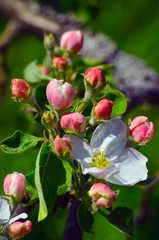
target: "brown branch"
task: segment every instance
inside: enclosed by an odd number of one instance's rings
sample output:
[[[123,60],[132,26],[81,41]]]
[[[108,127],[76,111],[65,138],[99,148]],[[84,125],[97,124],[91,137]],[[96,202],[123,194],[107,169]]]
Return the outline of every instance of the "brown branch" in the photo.
[[[0,10],[1,14],[2,14],[18,21],[26,26],[33,28],[35,28],[43,32],[44,31],[52,32],[56,33],[60,31],[60,25],[53,20],[48,17],[47,16],[40,13],[38,5],[34,4],[30,2],[19,0],[6,0],[0,2]]]

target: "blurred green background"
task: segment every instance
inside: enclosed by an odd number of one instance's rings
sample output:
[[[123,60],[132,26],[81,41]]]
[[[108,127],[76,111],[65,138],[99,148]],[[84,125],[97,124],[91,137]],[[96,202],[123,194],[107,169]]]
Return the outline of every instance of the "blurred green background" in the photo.
[[[74,12],[78,17],[84,21],[85,25],[90,27],[96,32],[102,32],[110,36],[117,44],[119,48],[125,50],[127,53],[135,55],[145,60],[147,64],[159,72],[159,66],[158,62],[159,58],[159,0],[135,0],[131,1],[121,0],[108,1],[100,0],[62,0],[55,2],[47,0],[36,0],[36,2],[41,2],[46,5],[50,4],[60,11],[65,12]],[[11,78],[23,78],[23,69],[27,64],[35,59],[40,63],[45,55],[42,41],[35,36],[23,34],[11,43],[6,52],[6,61],[8,76],[7,90],[5,96],[0,102],[1,115],[0,120],[0,140],[12,135],[16,129],[23,130],[24,132],[38,134],[38,126],[33,127],[31,121],[31,116],[24,114],[21,110],[21,105],[11,100],[10,85]],[[37,223],[37,208],[32,212],[28,218],[33,221],[33,231],[23,239],[29,239],[62,240],[63,232],[67,215],[67,210],[58,209],[55,215],[49,217],[41,223]],[[156,127],[156,131],[154,139],[150,142],[149,147],[145,147],[141,148],[141,152],[149,158],[148,167],[150,177],[158,175],[159,169],[159,150],[158,146],[159,140],[159,119],[158,108],[153,106],[145,105],[143,106],[138,106],[126,115],[125,122],[127,123],[129,117],[133,118],[138,115],[146,115],[153,121]],[[33,170],[35,166],[35,162],[38,149],[34,148],[22,154],[16,155],[8,155],[0,150],[0,194],[3,195],[3,182],[5,175],[14,171],[21,172],[25,174]],[[135,229],[135,238],[149,240],[157,239],[156,236],[158,231],[159,213],[159,185],[154,188],[150,205],[152,211],[149,221],[146,222],[142,229]],[[126,237],[111,226],[103,217],[97,213],[94,215],[95,221],[93,228],[94,234],[84,234],[84,240],[96,240],[100,239],[119,240],[126,239]],[[134,210],[134,218],[138,215],[141,205],[141,200],[144,192],[144,188],[139,186],[133,187],[120,187],[120,192],[116,206],[125,206]],[[0,32],[4,29],[6,23],[6,19],[0,15]]]

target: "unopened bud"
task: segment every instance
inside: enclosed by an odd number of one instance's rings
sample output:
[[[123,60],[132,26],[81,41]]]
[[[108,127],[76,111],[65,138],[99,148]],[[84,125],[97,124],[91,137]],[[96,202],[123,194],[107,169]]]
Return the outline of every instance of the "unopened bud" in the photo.
[[[60,57],[56,57],[55,59],[54,57],[53,64],[58,70],[65,70],[68,66],[68,60],[65,58]]]
[[[54,143],[55,152],[60,156],[64,158],[69,158],[72,154],[73,146],[73,142],[68,139],[70,138],[61,138],[58,136],[56,136]]]
[[[52,129],[56,127],[57,125],[58,118],[57,115],[55,111],[45,111],[42,117],[42,122],[48,129]]]
[[[25,176],[21,173],[13,172],[12,174],[8,174],[5,178],[4,180],[4,184],[3,185],[5,194],[12,197],[17,201],[21,200],[24,197],[26,188],[26,181]]]
[[[46,92],[48,100],[50,101],[51,105],[57,109],[68,109],[72,104],[74,100],[75,96],[75,91],[73,86],[67,82],[66,81],[63,85],[63,80],[60,80],[52,79],[47,86]]]
[[[104,73],[102,69],[98,67],[94,67],[92,68],[87,70],[85,76],[84,81],[85,79],[85,84],[87,88],[91,88],[94,92],[98,91],[102,89],[106,86],[106,79]]]
[[[31,88],[29,84],[26,80],[20,79],[12,79],[11,83],[11,87],[12,93],[16,100],[18,100],[27,101],[27,100],[29,97],[31,92]]]
[[[116,201],[116,193],[113,191],[112,191],[110,187],[105,184],[101,183],[95,183],[90,189],[88,193],[89,195],[92,199],[93,203],[92,205],[94,210],[96,211],[98,208],[99,207],[108,208],[112,206]]]
[[[153,122],[149,121],[147,117],[143,116],[139,116],[135,118],[131,121],[131,122],[129,126],[129,132],[128,130],[129,137],[128,135],[128,140],[136,143],[140,145],[143,145],[148,143],[153,137],[155,132],[155,128]]]
[[[114,104],[114,102],[108,99],[102,99],[102,100],[98,102],[94,110],[94,118],[97,119],[102,119],[106,120],[106,119],[110,118],[112,112],[112,108]]]
[[[74,133],[78,135],[79,134],[80,134],[84,133],[86,128],[87,122],[86,118],[85,117],[85,116],[78,112],[72,112],[74,113],[69,113],[62,116],[60,123],[62,128],[68,133]]]
[[[20,221],[14,222],[14,223],[10,225],[8,230],[11,237],[15,239],[20,239],[26,235],[27,234],[31,232],[32,228],[32,222],[29,220],[25,221],[27,222],[18,222]]]
[[[62,49],[62,50],[67,51],[69,51],[73,53],[77,53],[78,52],[82,49],[83,45],[83,34],[82,32],[78,30],[79,31],[68,31],[64,33],[61,37],[60,41],[60,45]]]

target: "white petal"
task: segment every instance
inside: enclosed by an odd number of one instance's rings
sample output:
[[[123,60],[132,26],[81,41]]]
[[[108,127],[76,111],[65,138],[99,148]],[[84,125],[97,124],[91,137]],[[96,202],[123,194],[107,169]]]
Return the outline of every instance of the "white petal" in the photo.
[[[115,118],[110,120],[106,123],[100,124],[95,130],[92,137],[90,145],[93,153],[95,155],[97,151],[104,151],[105,155],[107,160],[111,161],[111,160],[122,152],[126,144],[127,140],[127,128],[123,121],[117,118]]]
[[[137,150],[129,148],[125,148],[123,151],[114,162],[113,162],[116,167],[119,170],[106,178],[108,182],[120,185],[128,185],[130,186],[135,184],[140,181],[147,179],[147,173],[148,171],[146,166],[147,158],[139,152]]]
[[[11,212],[10,214],[10,209],[9,204],[7,200],[1,197],[0,198],[0,224],[3,224],[9,221],[10,216]]]
[[[70,134],[71,135],[67,135],[73,143],[73,153],[72,155],[74,159],[75,157],[75,159],[83,164],[85,165],[83,166],[90,166],[90,165],[92,162],[92,158],[90,146],[85,142],[81,140],[81,139],[74,135]]]
[[[96,167],[84,168],[83,170],[83,174],[87,174],[87,173],[94,176],[95,177],[101,179],[106,179],[116,171],[116,169],[115,165],[111,164],[113,165],[109,164],[111,165],[103,169],[101,169]]]
[[[20,219],[25,219],[29,216],[25,213],[22,213],[14,217],[9,221],[9,225],[16,221]]]

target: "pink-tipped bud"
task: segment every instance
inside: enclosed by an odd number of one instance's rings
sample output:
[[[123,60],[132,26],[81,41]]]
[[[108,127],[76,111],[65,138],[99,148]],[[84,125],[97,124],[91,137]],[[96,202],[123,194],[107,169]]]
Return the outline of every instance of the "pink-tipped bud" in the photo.
[[[14,197],[15,200],[18,201],[22,199],[24,197],[26,188],[26,181],[25,176],[21,173],[13,172],[12,174],[8,174],[5,178],[4,180],[4,184],[3,185],[5,194],[9,196]]]
[[[91,198],[92,198],[93,204],[93,209],[96,211],[98,207],[108,208],[112,206],[116,201],[116,194],[115,192],[111,190],[112,189],[105,184],[101,183],[95,183],[90,189],[88,193]]]
[[[20,100],[20,99],[24,100],[27,99],[31,91],[31,89],[28,82],[26,80],[20,79],[12,79],[11,83],[11,87],[12,93],[16,99]]]
[[[98,67],[94,67],[92,68],[87,70],[85,76],[85,80],[86,86],[93,88],[94,91],[98,91],[105,87],[106,85],[106,79],[104,73],[102,69]]]
[[[18,221],[13,223],[9,226],[9,230],[8,230],[11,237],[15,239],[20,239],[26,235],[27,234],[31,232],[32,228],[32,222],[29,220],[25,221],[27,222],[18,222]]]
[[[48,75],[49,73],[49,69],[45,66],[41,64],[38,64],[37,66],[40,71],[45,75]]]
[[[56,127],[57,125],[58,120],[57,113],[54,111],[45,111],[43,115],[41,121],[42,119],[42,123],[49,129],[52,129]]]
[[[74,113],[69,113],[62,116],[60,123],[62,128],[68,133],[70,133],[81,134],[85,132],[87,121],[85,117],[85,116],[78,112],[72,112]]]
[[[98,102],[94,110],[94,118],[97,119],[106,119],[110,118],[112,112],[112,108],[114,104],[115,103],[108,99],[102,99],[102,100]]]
[[[64,33],[61,37],[60,42],[60,47],[65,51],[69,51],[73,53],[77,53],[78,52],[82,49],[83,45],[83,34],[82,32],[78,30],[79,31],[68,31]]]
[[[143,116],[139,116],[135,118],[131,121],[131,122],[129,126],[129,130],[128,134],[129,134],[128,140],[136,143],[142,145],[147,144],[153,137],[155,132],[155,128],[153,122],[149,121],[147,117]]]
[[[53,64],[58,70],[65,70],[68,66],[68,60],[64,58],[60,57],[56,57],[55,59],[54,57]]]
[[[58,136],[56,136],[54,143],[55,152],[60,156],[64,158],[69,158],[72,154],[73,146],[73,142],[68,139],[70,138],[61,138]]]
[[[48,100],[50,101],[51,105],[57,109],[68,109],[72,104],[74,100],[75,96],[75,91],[73,86],[67,82],[66,81],[63,85],[63,80],[60,80],[52,79],[47,86],[46,92]]]

